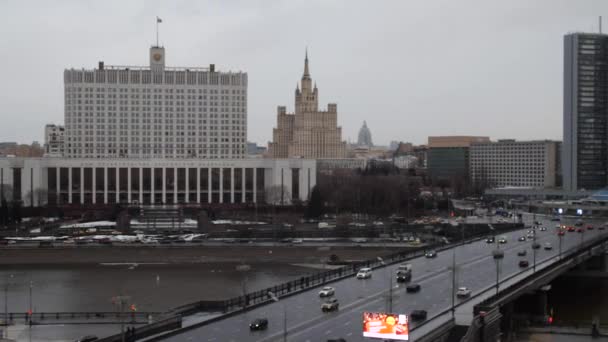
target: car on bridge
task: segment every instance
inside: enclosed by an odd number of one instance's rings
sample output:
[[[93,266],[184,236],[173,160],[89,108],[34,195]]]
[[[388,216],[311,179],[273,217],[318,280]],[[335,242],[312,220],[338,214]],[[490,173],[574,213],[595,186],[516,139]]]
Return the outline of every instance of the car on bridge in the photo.
[[[414,321],[421,321],[426,319],[427,317],[427,311],[423,310],[414,310],[410,313],[409,317]]]
[[[594,228],[594,226],[592,225],[587,225],[586,229],[587,227],[587,230],[593,230]]]
[[[536,242],[535,241],[532,245],[533,250],[534,249],[538,249],[540,248],[540,244]]]
[[[529,262],[526,260],[520,260],[519,263],[519,267],[520,267],[524,268],[529,266]]]
[[[544,245],[544,249],[547,250],[551,250],[552,248],[552,244],[550,242],[546,242]]]
[[[565,234],[564,230],[560,230],[558,233],[558,236],[564,236]]]
[[[327,312],[334,311],[339,309],[339,303],[337,298],[332,298],[322,304],[321,309],[323,312]]]
[[[398,270],[396,274],[396,281],[399,282],[406,282],[410,281],[412,277],[411,272],[403,271],[402,270]]]
[[[419,292],[421,288],[421,285],[416,283],[412,284],[407,285],[406,290],[406,292],[412,293],[417,292]]]
[[[433,250],[426,252],[425,255],[426,258],[435,258],[437,256],[437,252]]]
[[[320,292],[319,290],[319,297],[329,297],[334,295],[335,293],[335,289],[332,287],[326,286],[328,287],[324,287]]]
[[[356,278],[359,279],[366,279],[371,278],[372,274],[372,269],[370,268],[361,268],[356,275]]]
[[[470,296],[472,292],[471,289],[470,289],[466,287],[459,287],[456,294],[458,298],[466,298]]]
[[[540,227],[540,231],[545,231],[548,229],[545,227]]]
[[[527,255],[527,251],[525,250],[522,250],[518,251],[517,255],[520,256],[525,256]]]
[[[267,329],[268,325],[268,320],[265,318],[256,318],[249,326],[251,331],[252,330],[263,330]]]
[[[495,238],[493,237],[488,237],[486,240],[487,243],[493,243],[495,242]]]
[[[575,224],[575,226],[580,227],[582,227],[584,223],[580,220],[578,220]]]
[[[528,235],[526,236],[528,240],[534,239],[534,234],[532,233],[528,233],[530,234],[526,234]]]
[[[506,236],[501,236],[498,241],[501,244],[505,244],[507,243],[507,239]]]
[[[576,228],[575,230],[575,227],[571,226],[568,226],[567,229],[568,232],[575,232]]]
[[[576,230],[578,233],[583,233],[584,232],[584,228],[581,227]]]
[[[605,226],[603,225],[601,225],[597,228],[600,230],[604,230],[605,228]]]
[[[524,236],[522,236],[518,238],[518,241],[526,241],[526,237]]]

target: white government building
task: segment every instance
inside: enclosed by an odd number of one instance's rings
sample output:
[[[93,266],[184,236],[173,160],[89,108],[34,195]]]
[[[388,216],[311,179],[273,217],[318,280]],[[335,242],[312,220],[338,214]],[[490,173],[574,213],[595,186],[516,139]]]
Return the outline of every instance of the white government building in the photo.
[[[296,199],[305,201],[316,182],[316,161],[309,159],[246,159],[247,121],[247,74],[242,72],[216,72],[213,64],[208,68],[185,67],[181,68],[165,68],[165,49],[154,45],[150,50],[150,67],[106,66],[100,61],[97,70],[69,69],[64,72],[65,100],[64,157],[25,158],[5,157],[0,159],[0,194],[9,200],[22,200],[24,205],[140,203],[145,204],[207,203],[251,203],[274,202],[287,204]]]

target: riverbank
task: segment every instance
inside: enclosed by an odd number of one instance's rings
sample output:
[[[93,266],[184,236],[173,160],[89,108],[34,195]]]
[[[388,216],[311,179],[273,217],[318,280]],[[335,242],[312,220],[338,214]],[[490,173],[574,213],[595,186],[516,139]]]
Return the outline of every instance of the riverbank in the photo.
[[[77,248],[4,248],[0,249],[0,265],[38,265],[97,264],[125,263],[150,264],[189,264],[234,262],[257,263],[279,263],[318,264],[327,261],[330,256],[335,255],[342,261],[358,261],[370,259],[400,251],[406,251],[406,248],[364,247],[317,247],[295,246],[235,246],[186,246],[182,247],[146,246],[112,246]]]

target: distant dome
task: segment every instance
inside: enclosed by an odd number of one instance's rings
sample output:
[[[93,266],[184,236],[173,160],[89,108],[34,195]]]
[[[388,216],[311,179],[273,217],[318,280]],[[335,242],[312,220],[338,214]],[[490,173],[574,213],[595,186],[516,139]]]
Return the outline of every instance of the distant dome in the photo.
[[[359,146],[363,146],[372,147],[373,145],[371,132],[367,126],[365,121],[364,121],[358,135],[358,140],[357,145]]]

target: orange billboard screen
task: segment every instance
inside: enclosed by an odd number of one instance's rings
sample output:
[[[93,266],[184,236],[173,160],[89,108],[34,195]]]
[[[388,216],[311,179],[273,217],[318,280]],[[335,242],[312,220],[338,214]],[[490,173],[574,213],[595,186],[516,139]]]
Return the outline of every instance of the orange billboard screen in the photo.
[[[363,314],[363,336],[367,337],[409,341],[409,319],[407,315],[403,314],[377,313],[365,312]]]

